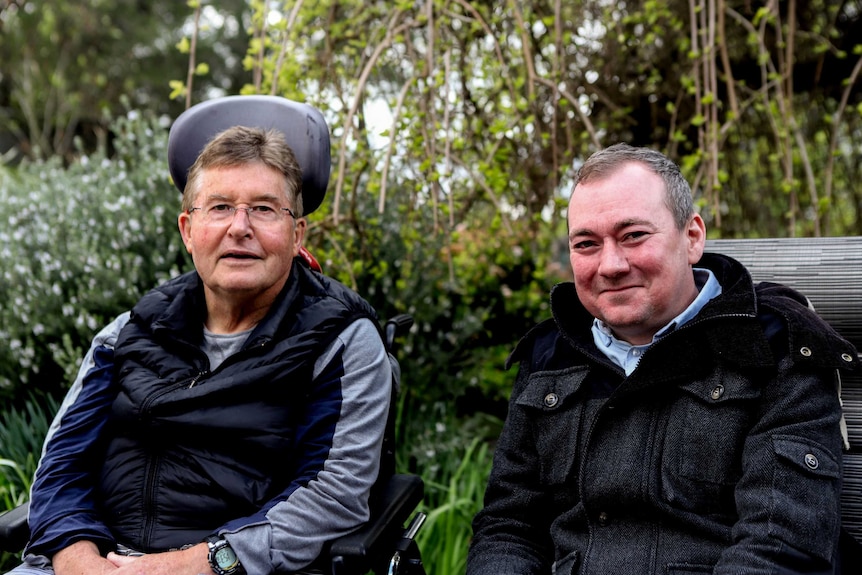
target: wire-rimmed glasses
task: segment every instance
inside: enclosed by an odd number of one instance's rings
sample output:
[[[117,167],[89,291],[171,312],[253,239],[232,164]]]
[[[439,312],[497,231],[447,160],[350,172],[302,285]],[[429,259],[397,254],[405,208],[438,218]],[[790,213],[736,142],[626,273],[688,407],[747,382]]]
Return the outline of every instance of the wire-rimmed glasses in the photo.
[[[232,222],[238,211],[245,211],[251,224],[270,225],[281,220],[284,216],[283,212],[287,212],[292,218],[296,219],[295,213],[289,208],[284,207],[280,208],[265,204],[240,207],[224,204],[215,204],[210,206],[198,207],[193,207],[188,210],[189,214],[200,210],[202,222],[207,225],[221,225]]]

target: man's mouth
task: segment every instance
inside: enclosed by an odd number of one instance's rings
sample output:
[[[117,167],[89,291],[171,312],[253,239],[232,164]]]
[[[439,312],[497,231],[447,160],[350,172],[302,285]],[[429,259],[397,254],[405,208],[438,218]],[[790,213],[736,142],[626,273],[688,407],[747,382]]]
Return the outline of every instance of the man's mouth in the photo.
[[[259,257],[253,254],[243,253],[235,253],[231,252],[225,254],[221,256],[221,259],[228,259],[249,260],[260,259]]]
[[[634,285],[621,285],[619,286],[608,286],[604,287],[602,291],[611,292],[623,291],[639,287]]]

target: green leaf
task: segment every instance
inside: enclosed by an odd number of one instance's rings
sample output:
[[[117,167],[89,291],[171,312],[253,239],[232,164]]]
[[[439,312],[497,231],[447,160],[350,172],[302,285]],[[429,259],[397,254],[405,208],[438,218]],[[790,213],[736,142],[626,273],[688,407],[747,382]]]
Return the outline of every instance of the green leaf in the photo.
[[[178,51],[183,54],[190,54],[190,41],[188,37],[184,37],[175,45]]]
[[[185,96],[186,90],[186,86],[184,82],[177,80],[172,80],[168,82],[171,89],[171,91],[168,97],[172,100],[178,99]]]

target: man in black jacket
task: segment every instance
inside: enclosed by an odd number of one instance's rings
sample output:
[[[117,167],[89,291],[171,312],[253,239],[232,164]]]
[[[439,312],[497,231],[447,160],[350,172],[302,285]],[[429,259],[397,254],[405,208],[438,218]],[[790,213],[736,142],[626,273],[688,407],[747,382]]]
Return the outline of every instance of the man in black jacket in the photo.
[[[734,575],[833,574],[840,524],[839,501],[842,444],[836,371],[857,366],[857,352],[807,307],[804,297],[780,285],[754,285],[745,267],[730,258],[704,253],[705,221],[694,211],[690,189],[676,165],[656,151],[617,145],[592,155],[581,168],[568,208],[569,250],[574,282],[555,286],[550,297],[553,317],[528,333],[509,359],[520,364],[504,429],[496,452],[483,510],[476,517],[467,575],[587,574],[626,575],[693,574]]]

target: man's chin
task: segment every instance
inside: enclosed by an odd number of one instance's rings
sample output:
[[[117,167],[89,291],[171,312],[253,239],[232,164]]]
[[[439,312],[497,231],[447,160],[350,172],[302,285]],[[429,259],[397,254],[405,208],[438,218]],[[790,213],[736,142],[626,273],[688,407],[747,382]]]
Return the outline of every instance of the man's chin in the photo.
[[[642,345],[651,341],[652,337],[647,326],[647,318],[642,315],[635,315],[629,314],[606,314],[599,318],[611,329],[616,338],[637,345]]]
[[[230,274],[230,276],[218,278],[216,281],[211,282],[212,291],[229,296],[249,294],[262,291],[266,288],[261,284],[259,275],[251,274]]]

